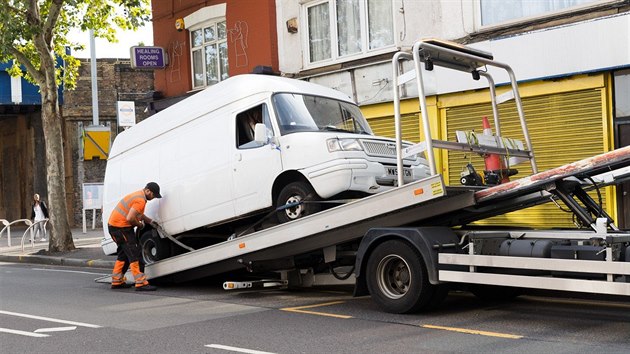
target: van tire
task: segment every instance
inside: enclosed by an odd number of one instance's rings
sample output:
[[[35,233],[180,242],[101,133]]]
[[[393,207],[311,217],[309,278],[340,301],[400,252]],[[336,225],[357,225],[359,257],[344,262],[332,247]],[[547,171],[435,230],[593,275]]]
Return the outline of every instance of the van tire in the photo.
[[[276,201],[276,208],[281,207],[289,203],[300,201],[316,202],[320,200],[319,197],[308,182],[299,181],[288,184],[281,190]],[[318,203],[306,203],[293,207],[277,211],[277,216],[279,223],[283,223],[295,220],[305,216],[313,214],[321,210],[321,205]]]
[[[150,230],[143,233],[140,239],[141,254],[144,262],[147,265],[166,258],[170,256],[170,247],[169,243],[165,240],[160,238],[156,230]]]

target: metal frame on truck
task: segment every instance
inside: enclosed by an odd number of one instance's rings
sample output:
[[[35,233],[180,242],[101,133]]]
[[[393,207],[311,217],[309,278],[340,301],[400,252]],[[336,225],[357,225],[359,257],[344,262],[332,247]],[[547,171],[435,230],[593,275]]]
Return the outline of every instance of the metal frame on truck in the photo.
[[[287,271],[309,267],[324,272],[338,265],[351,265],[356,278],[355,295],[369,294],[386,311],[400,313],[412,312],[432,307],[441,301],[453,285],[467,284],[469,290],[482,297],[501,298],[519,295],[517,288],[535,288],[630,296],[630,232],[618,230],[612,219],[585,191],[630,179],[630,146],[538,173],[513,71],[508,65],[494,61],[491,54],[448,42],[429,40],[416,43],[410,53],[397,53],[393,59],[398,168],[404,155],[425,152],[431,168],[432,176],[394,189],[332,208],[319,213],[147,265],[146,274],[152,278],[169,278],[182,281],[244,268],[252,272]],[[484,76],[489,82],[497,136],[500,129],[493,77],[479,67],[494,66],[508,72],[526,143],[522,148],[438,141],[431,138],[420,64],[428,70],[441,66],[470,73],[474,79]],[[531,176],[488,187],[447,187],[435,167],[434,148],[456,149],[475,153],[507,155],[528,158],[535,173]],[[530,230],[509,228],[483,229],[465,228],[470,222],[552,201],[563,203],[575,216],[582,228],[574,230]],[[403,150],[400,138],[400,85],[417,78],[425,138],[421,144]],[[413,60],[414,71],[399,73],[401,60]]]

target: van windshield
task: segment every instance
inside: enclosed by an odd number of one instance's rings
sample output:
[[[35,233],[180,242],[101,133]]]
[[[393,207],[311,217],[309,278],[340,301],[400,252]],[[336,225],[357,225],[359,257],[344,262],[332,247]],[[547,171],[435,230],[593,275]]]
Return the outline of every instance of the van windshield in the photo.
[[[324,131],[334,131],[373,135],[370,127],[357,106],[350,103],[345,102],[323,97],[288,93],[280,93],[273,96],[273,102],[278,119],[280,130],[283,135],[295,132]]]

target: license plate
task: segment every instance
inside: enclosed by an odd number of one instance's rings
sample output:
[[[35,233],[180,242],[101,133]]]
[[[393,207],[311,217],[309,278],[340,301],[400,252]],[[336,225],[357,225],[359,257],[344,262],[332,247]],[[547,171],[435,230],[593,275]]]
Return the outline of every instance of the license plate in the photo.
[[[393,167],[386,167],[387,175],[392,176],[396,176],[398,175],[397,170],[397,168]],[[412,173],[411,169],[403,168],[403,176],[406,177],[412,177]]]

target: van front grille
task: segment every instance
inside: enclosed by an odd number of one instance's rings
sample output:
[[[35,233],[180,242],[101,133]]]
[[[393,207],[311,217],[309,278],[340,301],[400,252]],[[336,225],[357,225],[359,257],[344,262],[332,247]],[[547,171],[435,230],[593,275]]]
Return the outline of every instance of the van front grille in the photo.
[[[361,140],[361,142],[367,155],[371,156],[386,157],[390,158],[392,157],[396,158],[396,144],[393,142],[388,142],[369,140]],[[405,159],[406,160],[414,160],[413,156]],[[403,148],[407,146],[404,144]]]

